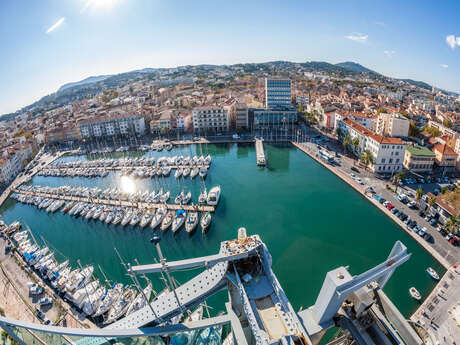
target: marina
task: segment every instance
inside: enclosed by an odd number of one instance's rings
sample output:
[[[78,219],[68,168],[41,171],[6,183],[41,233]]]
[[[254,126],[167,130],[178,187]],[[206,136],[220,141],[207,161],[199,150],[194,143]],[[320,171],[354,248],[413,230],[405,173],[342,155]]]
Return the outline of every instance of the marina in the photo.
[[[425,297],[435,284],[426,274],[426,267],[432,267],[441,275],[444,269],[406,235],[398,230],[392,222],[371,206],[345,184],[306,157],[302,152],[290,146],[265,145],[269,161],[268,168],[262,171],[254,168],[255,150],[253,145],[230,144],[226,145],[208,145],[208,152],[214,159],[206,182],[209,191],[211,186],[220,185],[224,194],[212,215],[211,230],[204,236],[189,236],[186,230],[173,235],[172,230],[162,235],[162,247],[169,261],[215,253],[216,243],[229,237],[228,230],[243,224],[253,232],[261,233],[275,258],[274,267],[277,271],[279,279],[289,285],[289,294],[296,307],[312,303],[307,297],[316,294],[321,280],[317,275],[322,270],[326,270],[342,258],[359,269],[377,262],[375,253],[388,251],[395,239],[403,239],[415,258],[395,273],[401,279],[391,279],[385,290],[407,316],[418,306],[406,291],[413,285]],[[125,261],[151,262],[153,248],[149,242],[152,232],[150,226],[141,231],[122,231],[121,225],[110,225],[109,230],[104,222],[82,222],[61,212],[45,212],[37,208],[9,199],[1,208],[2,218],[9,224],[17,219],[26,224],[34,224],[31,230],[37,238],[43,237],[66,255],[59,262],[68,259],[74,268],[79,260],[83,266],[100,264],[109,279],[125,284],[131,283],[122,266],[114,263],[118,259],[112,248],[116,247]],[[112,171],[107,177],[96,179],[35,176],[29,185],[56,187],[67,185],[74,187],[83,186],[104,190],[119,187],[126,181],[119,175],[119,171]],[[185,186],[184,182],[169,175],[163,183],[164,190],[170,189],[172,197],[178,195]],[[306,248],[316,257],[315,264],[298,267],[298,246]],[[134,179],[135,190],[158,190],[155,181]],[[202,183],[197,179],[188,181],[187,190],[191,191],[192,197],[198,197],[204,189]],[[241,207],[241,205],[260,205],[263,200],[263,217],[255,217],[258,208]],[[353,252],[343,246],[343,236],[357,244]],[[179,281],[186,281],[191,275],[186,272],[175,272],[174,277]],[[221,306],[222,297],[217,295],[211,299],[212,306]],[[325,214],[324,204],[334,211],[335,217],[319,216]],[[160,291],[164,288],[158,280],[152,280],[154,290]],[[61,161],[83,160],[85,156],[63,157]],[[347,200],[347,207],[342,207],[336,193]],[[362,225],[353,221],[357,216],[361,217]],[[99,271],[95,270],[95,276],[104,280]],[[334,255],[324,256],[325,248]],[[191,148],[199,153],[199,146]],[[171,155],[177,154],[172,148]],[[165,153],[148,153],[148,155]],[[309,226],[305,227],[307,218]]]

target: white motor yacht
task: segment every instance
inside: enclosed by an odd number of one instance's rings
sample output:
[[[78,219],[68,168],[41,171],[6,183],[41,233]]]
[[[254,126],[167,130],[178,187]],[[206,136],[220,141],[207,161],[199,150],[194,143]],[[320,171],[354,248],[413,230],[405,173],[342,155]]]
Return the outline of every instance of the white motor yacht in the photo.
[[[207,196],[207,204],[213,206],[217,205],[219,201],[221,193],[221,187],[219,186],[214,186],[216,187],[211,188]]]

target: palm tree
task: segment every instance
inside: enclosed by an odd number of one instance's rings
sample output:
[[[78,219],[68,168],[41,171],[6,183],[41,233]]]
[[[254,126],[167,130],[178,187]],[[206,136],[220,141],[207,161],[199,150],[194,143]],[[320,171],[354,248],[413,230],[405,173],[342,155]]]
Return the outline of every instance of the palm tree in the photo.
[[[436,202],[436,198],[434,197],[429,197],[428,199],[428,203],[431,208],[435,203]]]
[[[360,160],[364,165],[365,163],[366,168],[371,164],[374,162],[374,158],[372,153],[369,149],[365,150],[363,154],[361,155]]]
[[[422,189],[423,188],[418,188],[416,191],[416,200],[419,201],[422,197],[424,193]]]
[[[357,152],[357,149],[359,145],[359,139],[356,137],[352,139],[351,144],[353,145],[355,153]]]
[[[337,127],[336,132],[338,138],[341,138],[343,135],[344,134],[342,129],[339,127]]]
[[[343,140],[342,144],[346,152],[347,150],[348,152],[348,149],[351,143],[351,139],[350,135],[346,135]]]
[[[452,216],[446,221],[445,226],[450,233],[454,233],[457,225],[459,221],[458,217]]]

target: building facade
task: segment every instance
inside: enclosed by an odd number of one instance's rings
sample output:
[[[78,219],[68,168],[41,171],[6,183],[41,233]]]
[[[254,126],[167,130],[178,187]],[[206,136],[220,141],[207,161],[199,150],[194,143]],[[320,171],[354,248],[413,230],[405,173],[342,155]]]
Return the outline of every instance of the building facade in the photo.
[[[435,155],[435,162],[437,166],[446,172],[451,172],[455,170],[457,164],[457,160],[458,154],[451,148],[447,144],[439,144],[439,143],[433,146],[433,151]]]
[[[395,137],[407,137],[408,135],[410,123],[407,118],[399,114],[392,114],[382,113],[378,116],[376,128],[376,133],[380,135]]]
[[[291,79],[277,79],[265,78],[265,108],[292,107],[292,96]]]
[[[249,128],[248,113],[248,108],[246,104],[238,102],[235,106],[235,126],[237,130],[241,130],[241,129],[245,130]]]
[[[283,109],[255,109],[253,113],[254,113],[254,128],[278,127],[291,126],[297,122],[298,115],[297,110],[293,108],[289,108]]]
[[[425,147],[418,145],[407,145],[404,158],[404,162],[403,164],[405,168],[411,171],[419,173],[431,173],[433,169],[435,159],[435,155],[432,151]]]
[[[398,138],[381,136],[369,130],[351,119],[346,118],[337,122],[341,132],[339,140],[343,141],[346,136],[349,135],[351,139],[358,139],[358,146],[351,145],[351,149],[358,158],[368,150],[372,153],[372,163],[369,165],[372,171],[376,173],[393,173],[403,169],[403,161],[405,153],[405,144]]]
[[[221,132],[228,131],[229,127],[229,117],[228,112],[221,107],[199,107],[201,108],[196,108],[192,111],[193,129],[195,132],[200,131],[208,131]]]
[[[106,116],[102,118],[85,120],[79,123],[80,136],[84,139],[87,138],[101,137],[119,135],[143,135],[145,132],[145,122],[143,117],[134,115],[125,115],[116,117]]]
[[[25,161],[30,159],[33,151],[31,143],[24,143],[22,144],[18,144],[11,147],[6,148],[3,152],[0,158],[0,183],[7,184],[13,180],[17,175],[23,169],[25,165]]]

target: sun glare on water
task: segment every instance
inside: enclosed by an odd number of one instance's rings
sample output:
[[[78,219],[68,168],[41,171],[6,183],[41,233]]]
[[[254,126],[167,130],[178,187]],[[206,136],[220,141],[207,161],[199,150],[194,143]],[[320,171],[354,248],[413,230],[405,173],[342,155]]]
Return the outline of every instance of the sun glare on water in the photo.
[[[120,185],[121,189],[123,192],[132,194],[133,193],[136,191],[136,185],[134,181],[134,180],[127,176],[122,176],[120,180]]]

